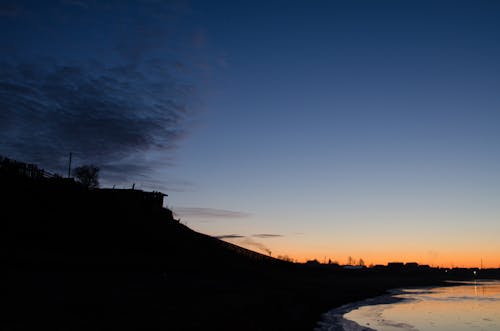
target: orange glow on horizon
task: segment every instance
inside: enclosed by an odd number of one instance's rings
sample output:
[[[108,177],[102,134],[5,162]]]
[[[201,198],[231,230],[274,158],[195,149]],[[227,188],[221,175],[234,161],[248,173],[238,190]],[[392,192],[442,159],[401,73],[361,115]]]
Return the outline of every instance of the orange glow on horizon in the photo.
[[[285,257],[290,258],[296,262],[303,263],[309,260],[315,259],[321,263],[328,263],[329,259],[332,263],[338,263],[342,265],[348,264],[349,255],[354,260],[356,265],[361,258],[366,266],[375,265],[386,265],[390,262],[401,262],[405,263],[412,262],[416,262],[421,265],[428,265],[432,267],[453,268],[453,267],[474,268],[500,268],[500,254],[494,254],[491,252],[484,254],[485,258],[481,258],[480,252],[470,252],[462,251],[448,252],[434,256],[424,256],[418,251],[405,250],[395,251],[374,252],[367,250],[368,253],[363,254],[361,249],[356,250],[352,255],[340,253],[338,254],[328,254],[326,250],[302,249],[295,247],[295,249],[286,249],[285,247],[276,245],[268,245],[272,252],[271,256],[276,258]],[[236,240],[231,242],[235,244],[260,253],[267,254],[255,247],[249,246]],[[339,251],[333,249],[330,251]]]
[[[198,231],[216,236],[222,233],[240,233],[238,238],[226,238],[225,240],[242,247],[267,255],[271,252],[271,257],[291,259],[297,262],[304,262],[315,259],[321,263],[335,262],[341,265],[349,264],[349,257],[357,263],[361,258],[366,266],[375,265],[386,265],[390,262],[412,262],[433,267],[452,268],[456,267],[471,268],[500,268],[500,244],[496,236],[496,228],[492,228],[483,233],[450,229],[437,231],[437,228],[432,231],[414,228],[406,230],[401,229],[392,231],[373,228],[362,228],[348,231],[326,226],[320,229],[313,229],[303,233],[300,229],[289,229],[288,233],[263,237],[253,235],[259,232],[259,226],[248,222],[243,229],[231,228],[226,224],[224,230],[214,229],[213,224],[198,223]],[[265,233],[282,233],[279,228],[270,228]]]

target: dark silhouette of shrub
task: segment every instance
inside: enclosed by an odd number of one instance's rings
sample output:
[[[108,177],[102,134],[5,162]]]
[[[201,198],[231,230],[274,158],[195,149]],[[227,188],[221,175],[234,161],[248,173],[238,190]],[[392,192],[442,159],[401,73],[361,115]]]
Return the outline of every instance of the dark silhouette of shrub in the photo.
[[[73,170],[73,174],[77,181],[87,188],[91,189],[99,187],[99,168],[93,165],[85,165],[78,167]]]

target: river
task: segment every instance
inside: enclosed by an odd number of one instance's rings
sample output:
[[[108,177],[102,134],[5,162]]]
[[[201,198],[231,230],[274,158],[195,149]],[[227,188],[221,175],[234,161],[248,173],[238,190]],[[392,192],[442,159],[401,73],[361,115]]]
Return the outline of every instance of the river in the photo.
[[[451,286],[420,289],[407,289],[395,290],[389,295],[371,299],[341,307],[327,313],[317,330],[332,331],[354,331],[367,330],[390,331],[462,331],[469,330],[496,331],[500,330],[500,281],[483,280],[464,282]]]

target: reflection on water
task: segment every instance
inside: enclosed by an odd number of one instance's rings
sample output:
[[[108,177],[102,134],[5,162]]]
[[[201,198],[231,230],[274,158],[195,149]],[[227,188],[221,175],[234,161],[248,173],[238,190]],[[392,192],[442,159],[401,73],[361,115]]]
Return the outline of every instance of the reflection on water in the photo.
[[[500,331],[500,281],[477,281],[475,282],[464,282],[463,285],[422,290],[404,290],[402,294],[395,296],[404,299],[398,303],[363,306],[344,315],[344,318],[353,321],[366,328],[382,331],[418,330],[423,331],[433,330],[448,331],[474,330],[493,331]]]

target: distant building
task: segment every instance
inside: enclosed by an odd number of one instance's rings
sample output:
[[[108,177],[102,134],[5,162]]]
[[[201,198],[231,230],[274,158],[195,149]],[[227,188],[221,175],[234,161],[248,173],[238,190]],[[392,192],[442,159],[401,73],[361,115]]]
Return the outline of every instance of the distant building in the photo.
[[[18,178],[22,178],[44,183],[48,185],[54,185],[61,189],[62,187],[74,189],[82,189],[82,185],[78,183],[72,178],[63,178],[39,168],[34,164],[30,164],[14,160],[0,156],[0,176],[7,179]],[[155,191],[150,192],[134,189],[110,189],[103,188],[88,191],[92,196],[102,201],[117,203],[123,205],[138,206],[155,209],[163,207],[164,199],[167,194]]]
[[[404,267],[404,263],[402,262],[389,262],[387,265],[388,268],[395,269],[403,269]]]
[[[364,269],[367,267],[363,265],[346,265],[342,267],[344,268],[342,269],[353,270],[357,270]]]
[[[408,262],[406,263],[405,264],[405,268],[408,269],[415,270],[413,269],[418,269],[419,265],[417,262]]]
[[[375,265],[371,268],[374,269],[379,270],[387,268],[385,267],[387,266],[380,264],[376,264],[378,265]]]
[[[315,260],[310,260],[306,261],[305,265],[310,266],[319,266],[320,264],[320,262],[318,260],[314,259]]]

